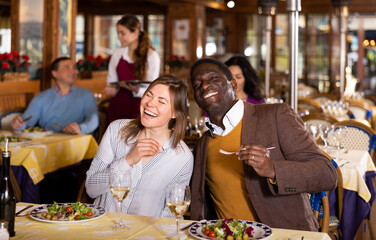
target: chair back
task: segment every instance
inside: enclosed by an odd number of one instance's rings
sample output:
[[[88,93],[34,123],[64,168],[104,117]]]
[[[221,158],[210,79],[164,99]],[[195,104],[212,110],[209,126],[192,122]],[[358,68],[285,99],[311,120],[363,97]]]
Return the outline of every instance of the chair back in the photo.
[[[10,110],[4,113],[0,116],[0,130],[6,130],[11,131],[13,130],[10,124],[14,117],[15,118],[17,116],[21,116],[25,109],[23,108],[15,108],[17,109]]]
[[[330,213],[329,208],[329,202],[328,197],[326,192],[321,192],[317,193],[311,194],[310,199],[312,210],[314,214],[320,225],[320,231],[323,232],[328,233],[329,229],[329,217]]]
[[[343,180],[342,173],[336,162],[334,160],[329,154],[322,150],[323,154],[327,157],[327,159],[331,161],[333,165],[336,169],[337,177],[337,186],[335,190],[330,192],[327,192],[328,196],[331,201],[329,207],[330,211],[329,226],[329,235],[334,237],[335,235],[336,239],[341,239],[342,235],[340,228],[342,221],[342,217],[343,205],[344,195]],[[331,195],[334,194],[334,196]]]
[[[334,124],[339,122],[338,121],[335,117],[324,113],[320,113],[314,112],[316,113],[311,113],[307,115],[302,116],[301,118],[304,122],[308,124],[312,124],[318,126],[320,125],[324,127],[329,127]]]
[[[358,100],[350,100],[349,103],[349,108],[352,112],[355,118],[355,119],[366,120],[370,122],[371,122],[372,114],[372,109],[370,105],[364,101]]]
[[[345,120],[335,124],[335,127],[343,126],[347,127],[346,135],[342,143],[345,149],[360,150],[364,150],[369,152],[374,160],[374,155],[376,136],[375,131],[370,127],[356,120]]]
[[[309,96],[310,98],[311,99],[316,101],[321,105],[328,101],[333,101],[337,100],[337,97],[332,94],[326,93],[315,93]]]
[[[315,112],[322,112],[322,109],[320,104],[314,100],[305,98],[306,99],[298,99],[298,108],[299,112],[307,112],[307,110],[309,114]]]

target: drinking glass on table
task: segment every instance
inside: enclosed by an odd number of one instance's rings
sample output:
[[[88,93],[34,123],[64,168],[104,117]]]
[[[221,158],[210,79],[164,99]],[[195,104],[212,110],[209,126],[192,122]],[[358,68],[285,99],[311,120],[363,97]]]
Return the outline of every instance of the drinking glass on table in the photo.
[[[335,142],[337,146],[338,154],[338,163],[341,159],[340,158],[340,152],[342,147],[343,139],[345,138],[347,130],[347,127],[345,126],[339,126],[341,127],[337,127],[334,131],[333,137]]]
[[[196,117],[195,122],[195,128],[198,133],[199,137],[203,136],[202,135],[202,131],[204,130],[205,126],[205,117],[200,117],[198,120]]]
[[[186,213],[189,207],[191,200],[190,187],[185,185],[179,184],[175,184],[167,187],[166,192],[166,199],[167,205],[172,214],[174,215],[176,219],[177,233],[177,239],[180,239],[179,226],[179,221],[182,216]]]
[[[120,211],[120,219],[119,223],[111,226],[113,229],[120,230],[125,230],[128,228],[123,224],[122,219],[122,204],[123,200],[127,197],[130,191],[131,185],[131,171],[128,171],[124,172],[111,172],[110,175],[110,182],[109,180],[110,188],[111,192],[113,196],[118,202],[119,207]]]
[[[320,125],[319,128],[319,135],[322,140],[324,143],[324,148],[326,152],[327,152],[329,137],[333,129],[333,127],[331,126],[326,126]]]

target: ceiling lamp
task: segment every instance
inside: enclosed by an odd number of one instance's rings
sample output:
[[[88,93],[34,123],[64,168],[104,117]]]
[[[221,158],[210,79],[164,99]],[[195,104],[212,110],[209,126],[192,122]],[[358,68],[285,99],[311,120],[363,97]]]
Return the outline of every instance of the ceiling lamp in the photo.
[[[227,1],[227,4],[226,4],[228,8],[233,8],[235,6],[235,2],[232,0]]]

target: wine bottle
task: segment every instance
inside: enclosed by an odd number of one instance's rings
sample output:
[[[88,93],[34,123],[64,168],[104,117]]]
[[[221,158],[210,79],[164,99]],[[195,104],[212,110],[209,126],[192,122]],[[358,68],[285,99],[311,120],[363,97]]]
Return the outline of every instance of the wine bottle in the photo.
[[[5,149],[2,153],[3,164],[2,167],[2,177],[0,183],[0,219],[8,221],[8,230],[10,237],[15,236],[14,226],[15,222],[15,215],[16,199],[15,194],[12,183],[10,177],[10,165],[11,153],[8,149],[9,138],[6,138]]]

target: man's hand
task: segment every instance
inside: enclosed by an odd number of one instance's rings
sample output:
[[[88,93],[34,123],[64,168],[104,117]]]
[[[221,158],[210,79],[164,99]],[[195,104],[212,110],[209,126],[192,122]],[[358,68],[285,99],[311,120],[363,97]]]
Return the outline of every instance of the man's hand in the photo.
[[[14,118],[13,119],[10,124],[13,130],[17,130],[18,129],[24,125],[24,122],[21,116],[17,116]]]
[[[102,91],[104,95],[108,98],[112,98],[112,97],[116,96],[117,92],[118,92],[118,88],[115,86],[108,86]]]
[[[73,122],[63,128],[62,131],[66,133],[72,134],[79,135],[81,134],[79,126],[76,122]]]
[[[146,138],[142,139],[139,139],[134,147],[131,151],[126,157],[126,159],[127,163],[131,166],[138,163],[143,157],[148,156],[153,156],[160,152],[160,146],[158,142],[151,138]]]
[[[238,155],[238,159],[243,161],[248,165],[253,167],[259,176],[267,177],[271,178],[275,178],[275,174],[274,165],[271,159],[270,158],[270,154],[268,149],[261,145],[255,145],[245,144],[247,145],[242,145],[236,154]]]

